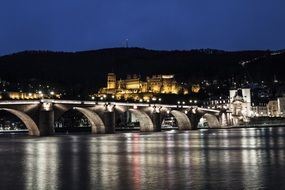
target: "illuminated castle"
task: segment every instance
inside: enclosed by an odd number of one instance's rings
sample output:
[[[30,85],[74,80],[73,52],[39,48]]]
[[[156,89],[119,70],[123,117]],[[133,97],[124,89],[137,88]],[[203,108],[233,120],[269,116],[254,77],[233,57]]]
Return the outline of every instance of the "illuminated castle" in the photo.
[[[111,95],[118,99],[132,99],[136,100],[141,99],[147,100],[153,97],[157,94],[188,94],[188,89],[178,84],[174,78],[174,75],[154,75],[151,77],[147,77],[144,82],[139,75],[134,74],[133,76],[129,75],[128,74],[127,79],[123,80],[117,80],[115,73],[108,73],[107,78],[107,87],[101,88],[98,93],[98,95]]]

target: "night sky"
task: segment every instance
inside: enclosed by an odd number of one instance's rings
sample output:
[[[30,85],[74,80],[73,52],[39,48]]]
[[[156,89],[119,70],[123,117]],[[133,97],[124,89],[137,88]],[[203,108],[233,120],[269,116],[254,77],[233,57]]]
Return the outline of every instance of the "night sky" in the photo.
[[[0,5],[0,55],[26,50],[75,51],[125,46],[125,40],[129,38],[129,46],[163,50],[182,49],[211,48],[227,50],[262,49],[285,49],[285,0],[279,0],[1,0]]]

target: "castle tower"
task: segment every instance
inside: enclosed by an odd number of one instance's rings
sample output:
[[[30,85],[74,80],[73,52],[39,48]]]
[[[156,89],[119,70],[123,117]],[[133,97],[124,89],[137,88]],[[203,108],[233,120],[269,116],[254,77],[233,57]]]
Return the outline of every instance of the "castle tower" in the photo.
[[[107,89],[115,89],[116,87],[116,77],[115,73],[108,73],[107,78]]]

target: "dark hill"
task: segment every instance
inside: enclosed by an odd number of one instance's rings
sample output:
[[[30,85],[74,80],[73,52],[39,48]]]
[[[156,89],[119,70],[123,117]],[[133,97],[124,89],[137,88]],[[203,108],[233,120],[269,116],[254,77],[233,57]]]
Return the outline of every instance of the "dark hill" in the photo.
[[[71,53],[43,51],[28,51],[0,57],[0,77],[11,81],[22,80],[32,78],[51,81],[69,85],[80,84],[85,87],[96,89],[106,83],[105,75],[109,72],[116,72],[120,77],[125,78],[126,74],[140,74],[143,76],[153,74],[163,74],[174,73],[180,80],[193,81],[204,78],[207,79],[225,79],[232,76],[241,76],[246,71],[253,80],[268,79],[273,79],[274,73],[281,79],[285,79],[285,72],[284,68],[285,58],[285,53],[274,55],[269,51],[251,51],[229,52],[208,49],[202,50],[180,51],[158,51],[136,48],[115,48],[113,49],[106,49]],[[244,66],[240,63],[251,60]]]

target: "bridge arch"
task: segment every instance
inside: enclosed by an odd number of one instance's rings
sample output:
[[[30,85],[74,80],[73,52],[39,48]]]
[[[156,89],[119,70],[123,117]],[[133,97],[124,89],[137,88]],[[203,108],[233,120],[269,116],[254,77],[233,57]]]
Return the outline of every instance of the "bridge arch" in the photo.
[[[80,112],[87,118],[91,125],[92,133],[105,133],[105,127],[104,123],[98,114],[92,111],[85,108],[74,107],[73,109],[78,111]]]
[[[207,121],[208,127],[209,128],[221,128],[221,125],[217,117],[218,116],[212,115],[214,114],[205,113],[202,117]]]
[[[154,125],[151,119],[148,114],[143,111],[142,111],[135,109],[129,109],[129,110],[138,120],[140,124],[140,131],[145,132],[149,132],[154,131]]]
[[[186,114],[180,111],[176,110],[172,110],[170,113],[174,116],[177,122],[178,129],[181,130],[188,130],[192,129],[191,121],[190,120]]]
[[[36,124],[32,118],[25,113],[14,109],[4,108],[0,108],[0,111],[6,111],[14,115],[22,121],[27,128],[29,133],[29,135],[36,136],[40,136],[40,132],[37,125]]]
[[[73,107],[70,109],[65,110],[62,114],[61,112],[60,116],[56,119],[58,119],[64,114],[69,111],[74,110],[75,110],[83,114],[87,119],[91,126],[91,132],[94,133],[105,133],[105,127],[104,123],[98,114],[86,108],[77,107]]]

